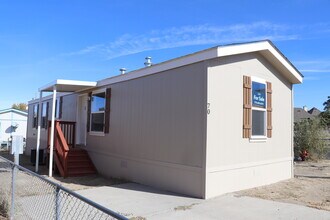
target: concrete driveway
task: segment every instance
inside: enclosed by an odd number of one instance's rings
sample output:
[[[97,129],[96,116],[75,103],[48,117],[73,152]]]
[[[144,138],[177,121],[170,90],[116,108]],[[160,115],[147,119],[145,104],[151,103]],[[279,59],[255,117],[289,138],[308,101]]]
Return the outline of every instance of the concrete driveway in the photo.
[[[266,219],[309,219],[330,220],[330,212],[325,211],[292,204],[271,201],[248,197],[241,197],[234,193],[221,196],[207,200],[197,199],[158,190],[145,186],[133,183],[127,183],[118,185],[101,187],[77,191],[80,194],[100,204],[129,218],[142,220],[145,219],[151,220],[156,219],[237,219],[265,220]]]

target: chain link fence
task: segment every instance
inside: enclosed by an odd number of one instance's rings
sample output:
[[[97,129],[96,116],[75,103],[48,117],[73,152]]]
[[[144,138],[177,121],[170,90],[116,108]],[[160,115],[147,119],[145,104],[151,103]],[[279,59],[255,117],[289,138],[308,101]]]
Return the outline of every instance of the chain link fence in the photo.
[[[23,167],[19,166],[8,160],[0,156],[0,215],[9,219],[20,219],[43,220],[47,219],[62,220],[72,220],[76,219],[83,220],[98,219],[96,220],[115,219],[127,219],[127,218],[100,205],[43,177],[34,173]]]

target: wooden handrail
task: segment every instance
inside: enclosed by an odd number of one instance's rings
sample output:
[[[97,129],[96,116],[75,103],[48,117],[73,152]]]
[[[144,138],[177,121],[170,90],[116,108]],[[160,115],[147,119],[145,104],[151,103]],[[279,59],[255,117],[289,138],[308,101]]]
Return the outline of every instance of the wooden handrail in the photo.
[[[67,177],[68,165],[68,154],[70,150],[69,144],[70,146],[74,148],[75,140],[74,138],[75,134],[75,122],[59,121],[55,120],[54,139],[54,148],[55,154],[54,159],[60,173],[62,177]],[[48,132],[48,144],[50,144],[50,132]],[[50,124],[49,129],[50,131],[51,123],[48,123]],[[70,144],[68,142],[69,140]]]
[[[56,128],[55,126],[56,130],[57,138],[59,139],[61,144],[63,148],[64,153],[65,152],[68,152],[69,151],[69,147],[62,131],[61,126],[60,128],[60,124],[57,120],[56,124]]]

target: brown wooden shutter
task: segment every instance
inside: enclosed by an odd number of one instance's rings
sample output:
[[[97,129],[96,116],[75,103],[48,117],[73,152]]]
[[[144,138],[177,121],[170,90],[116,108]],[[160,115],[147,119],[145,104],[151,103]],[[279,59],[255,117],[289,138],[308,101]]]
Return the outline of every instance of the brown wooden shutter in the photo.
[[[252,133],[251,124],[252,126],[251,117],[251,77],[247,76],[243,76],[243,138],[250,138]]]
[[[110,117],[110,111],[111,95],[111,88],[107,88],[106,91],[106,95],[105,112],[105,124],[104,131],[105,133],[109,133]]]
[[[90,130],[90,119],[91,109],[91,105],[92,93],[90,93],[88,94],[88,98],[87,113],[87,132],[91,131]]]
[[[59,100],[59,104],[58,102],[59,106],[59,110],[58,117],[60,120],[62,117],[63,102],[63,97],[61,96]]]
[[[267,137],[270,138],[272,137],[272,84],[270,82],[266,82],[267,84]]]

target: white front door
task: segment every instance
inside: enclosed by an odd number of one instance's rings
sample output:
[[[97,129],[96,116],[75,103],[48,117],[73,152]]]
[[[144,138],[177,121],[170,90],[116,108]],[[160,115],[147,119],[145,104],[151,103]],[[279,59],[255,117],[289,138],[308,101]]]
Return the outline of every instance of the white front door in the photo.
[[[82,95],[78,97],[78,101],[77,128],[77,144],[82,146],[86,146],[86,141],[87,123],[87,112],[88,98],[87,93],[86,95]]]

